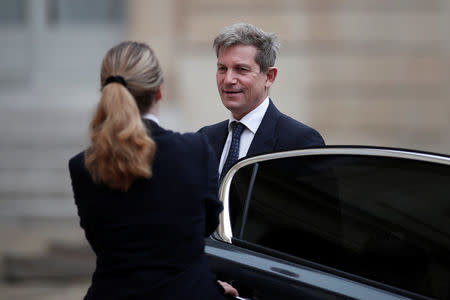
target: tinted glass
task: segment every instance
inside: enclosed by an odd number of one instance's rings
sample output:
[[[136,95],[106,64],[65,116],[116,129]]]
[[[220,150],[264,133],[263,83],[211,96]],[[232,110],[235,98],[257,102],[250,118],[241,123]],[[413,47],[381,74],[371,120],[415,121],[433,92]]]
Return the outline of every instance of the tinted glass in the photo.
[[[281,251],[328,266],[421,294],[442,299],[449,299],[450,265],[450,167],[431,163],[402,159],[360,156],[309,156],[262,162],[258,164],[253,188],[250,192],[247,218],[242,219],[255,165],[251,165],[239,170],[232,182],[230,198],[230,208],[234,237]]]

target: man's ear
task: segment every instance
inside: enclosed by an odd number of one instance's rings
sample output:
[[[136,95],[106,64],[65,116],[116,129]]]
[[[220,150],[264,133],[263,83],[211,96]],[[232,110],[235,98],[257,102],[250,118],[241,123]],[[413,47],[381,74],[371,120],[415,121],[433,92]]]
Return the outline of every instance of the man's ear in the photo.
[[[266,81],[265,86],[268,88],[273,84],[276,78],[278,69],[275,67],[269,67],[266,73],[267,78]]]
[[[160,101],[162,98],[162,94],[161,87],[159,87],[157,91],[155,93],[155,99],[156,101]]]

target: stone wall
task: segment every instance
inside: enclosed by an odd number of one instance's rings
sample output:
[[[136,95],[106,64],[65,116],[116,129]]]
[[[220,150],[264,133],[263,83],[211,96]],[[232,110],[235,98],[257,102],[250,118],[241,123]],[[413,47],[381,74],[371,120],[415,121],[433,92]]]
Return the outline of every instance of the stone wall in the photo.
[[[450,2],[443,0],[324,0],[230,0],[226,2],[203,0],[127,0],[127,23],[121,26],[80,24],[57,29],[45,23],[46,0],[27,0],[27,22],[23,26],[9,27],[0,26],[0,221],[19,216],[76,216],[68,177],[67,158],[86,147],[88,122],[98,98],[98,70],[102,56],[107,49],[122,39],[136,39],[150,43],[160,57],[166,78],[160,116],[163,126],[181,131],[191,131],[229,117],[217,93],[215,79],[216,59],[211,46],[214,36],[225,26],[237,22],[248,22],[279,35],[282,45],[278,62],[279,74],[270,94],[279,109],[319,130],[328,144],[361,144],[404,147],[450,154],[450,34]]]
[[[161,55],[168,74],[166,107],[174,107],[180,120],[172,124],[180,130],[195,130],[203,125],[224,119],[228,112],[222,108],[215,86],[215,57],[211,47],[213,38],[224,26],[237,22],[248,22],[278,34],[283,44],[278,61],[279,75],[271,91],[271,96],[280,109],[320,130],[328,144],[359,144],[402,147],[446,153],[450,153],[450,38],[447,31],[450,26],[450,6],[448,1],[433,0],[429,1],[411,0],[396,1],[382,0],[351,1],[341,0],[324,1],[304,0],[263,1],[259,0],[240,1],[236,0],[218,3],[205,0],[177,1],[172,0],[161,4],[153,4],[154,8],[164,6],[156,21],[144,17],[131,20],[131,25],[139,24],[140,28],[155,28],[162,18],[168,30],[161,26],[158,30],[130,31],[132,36],[144,39],[151,43]],[[167,34],[174,34],[171,41],[160,39]]]

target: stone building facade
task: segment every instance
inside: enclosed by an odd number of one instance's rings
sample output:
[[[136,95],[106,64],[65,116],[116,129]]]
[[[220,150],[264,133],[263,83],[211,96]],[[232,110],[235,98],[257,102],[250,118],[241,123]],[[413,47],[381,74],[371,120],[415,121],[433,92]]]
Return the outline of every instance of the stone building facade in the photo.
[[[227,111],[222,106],[215,85],[216,59],[211,45],[214,37],[224,26],[238,22],[248,22],[279,35],[282,45],[277,63],[279,73],[270,95],[280,110],[320,131],[328,144],[356,144],[401,147],[450,154],[450,34],[450,2],[446,0],[326,0],[231,0],[224,2],[204,0],[140,0],[122,1],[99,0],[91,1],[49,0],[9,0],[2,2],[0,28],[0,220],[13,219],[19,216],[74,216],[74,209],[67,169],[67,159],[86,145],[88,122],[99,96],[98,71],[103,54],[110,47],[123,39],[134,39],[150,43],[160,58],[165,72],[164,98],[160,110],[161,125],[180,131],[191,131],[228,117]]]

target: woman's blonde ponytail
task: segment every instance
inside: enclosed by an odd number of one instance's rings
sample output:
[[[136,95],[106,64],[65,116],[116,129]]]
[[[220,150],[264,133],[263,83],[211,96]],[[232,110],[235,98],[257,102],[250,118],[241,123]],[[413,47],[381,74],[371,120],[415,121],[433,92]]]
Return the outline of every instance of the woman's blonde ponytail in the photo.
[[[85,164],[95,183],[103,183],[111,188],[126,191],[137,178],[151,178],[151,165],[157,146],[148,134],[141,117],[152,105],[155,92],[159,89],[162,82],[162,73],[157,60],[152,51],[147,45],[133,42],[125,42],[111,49],[106,55],[102,64],[102,92],[100,101],[90,125],[90,145],[85,154]],[[152,80],[148,80],[151,76]]]

